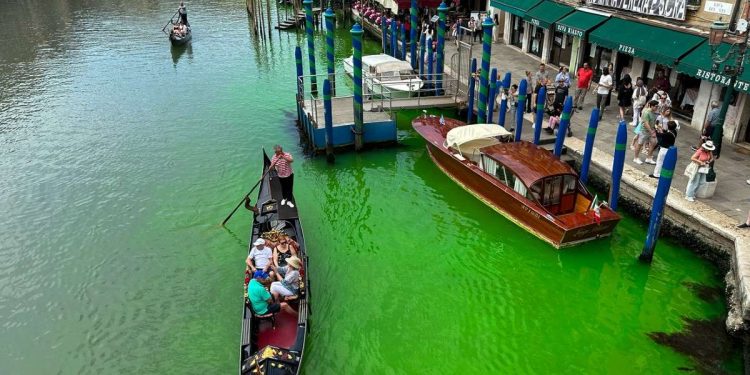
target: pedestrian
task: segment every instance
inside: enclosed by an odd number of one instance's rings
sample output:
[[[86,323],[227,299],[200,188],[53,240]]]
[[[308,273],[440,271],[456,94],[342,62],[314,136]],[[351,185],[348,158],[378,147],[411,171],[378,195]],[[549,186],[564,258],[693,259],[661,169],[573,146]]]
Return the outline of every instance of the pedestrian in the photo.
[[[188,20],[187,17],[187,12],[186,7],[184,3],[184,1],[181,1],[179,6],[178,9],[178,13],[180,18],[180,22],[184,25],[189,26]]]
[[[473,18],[475,17],[471,17],[468,22],[467,27],[471,36],[472,36],[472,41],[474,42],[476,38],[474,31],[476,22],[477,21]]]
[[[532,94],[534,90],[532,75],[533,74],[529,71],[525,71],[526,79],[527,83],[526,96],[526,113],[532,113]]]
[[[695,193],[701,185],[706,184],[706,174],[708,173],[710,164],[714,159],[712,151],[716,150],[712,140],[708,140],[701,145],[701,147],[691,156],[691,162],[685,170],[685,174],[689,179],[686,190],[686,200],[692,202],[695,200]]]
[[[500,42],[501,38],[502,30],[500,26],[499,15],[496,11],[493,15],[493,42],[496,43]]]
[[[478,38],[481,43],[482,39],[482,18],[480,15],[479,19],[476,20],[474,24],[473,35],[473,41],[476,42]]]
[[[658,102],[656,101],[650,101],[647,105],[643,112],[642,118],[641,119],[639,132],[637,138],[637,143],[635,147],[635,152],[633,162],[639,165],[644,163],[640,158],[640,152],[646,143],[652,144],[656,144],[656,132],[655,128],[656,120],[656,115],[654,111]],[[647,155],[646,163],[649,164],[657,164],[652,158],[652,150]]]
[[[613,82],[608,68],[604,68],[601,76],[598,83],[597,92],[597,96],[596,107],[600,109],[599,116],[599,120],[602,120],[604,110],[606,106],[606,100],[613,86]]]
[[[537,72],[536,71],[533,78],[534,84],[534,94],[533,103],[537,103],[538,99],[537,97],[542,87],[546,87],[549,82],[549,75],[546,69],[546,65],[543,63],[541,63]]]
[[[672,105],[671,99],[667,93],[663,91],[660,90],[656,92],[652,98],[652,100],[656,100],[659,102],[657,110],[660,114],[662,112],[667,108],[671,108],[671,103]]]
[[[620,115],[620,120],[624,120],[625,113],[632,105],[632,98],[634,89],[631,80],[623,80],[623,81],[618,90],[618,103]]]
[[[667,93],[671,90],[671,86],[668,79],[665,75],[663,70],[658,70],[657,72],[657,76],[654,80],[654,86],[652,86],[658,90],[663,91]]]
[[[641,112],[648,100],[647,95],[648,91],[644,85],[643,80],[638,76],[636,83],[632,96],[633,110],[633,120],[632,125],[637,126],[640,120]]]
[[[271,160],[271,164],[269,169],[276,169],[281,187],[282,198],[281,205],[286,205],[291,208],[296,207],[293,203],[293,189],[294,175],[291,164],[294,160],[291,154],[284,152],[281,146],[277,144],[274,146],[275,154]]]
[[[570,87],[570,78],[569,71],[568,67],[563,66],[559,68],[558,72],[555,78],[555,82],[559,82],[560,80],[564,81],[566,89]]]
[[[713,131],[715,127],[720,125],[721,121],[719,114],[720,114],[719,103],[716,101],[711,101],[711,109],[708,114],[702,128],[699,142],[702,143],[706,140],[711,138]],[[694,151],[698,150],[698,147],[693,146],[690,148]]]
[[[593,70],[590,68],[588,63],[584,63],[582,67],[578,69],[577,76],[577,85],[575,95],[574,107],[578,108],[578,110],[582,110],[586,95],[590,87],[591,82],[593,75]]]
[[[607,70],[608,70],[612,78],[613,84],[608,93],[607,92],[605,107],[604,106],[604,111],[606,111],[607,107],[609,107],[611,103],[611,94],[614,89],[615,89],[614,80],[614,75],[615,73],[614,68],[612,63],[610,61],[607,66]]]
[[[668,121],[666,130],[662,130],[661,132],[657,132],[657,139],[659,150],[653,173],[648,176],[652,178],[659,178],[660,174],[666,154],[669,148],[675,144],[677,133],[677,123],[674,121]]]

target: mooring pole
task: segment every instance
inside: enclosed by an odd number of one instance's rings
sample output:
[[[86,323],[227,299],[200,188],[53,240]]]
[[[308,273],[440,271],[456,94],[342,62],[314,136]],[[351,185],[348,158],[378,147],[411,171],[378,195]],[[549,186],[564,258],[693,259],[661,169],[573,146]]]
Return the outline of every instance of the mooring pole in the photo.
[[[527,98],[526,89],[528,84],[526,79],[522,79],[519,84],[518,99],[518,106],[516,110],[516,121],[515,138],[513,139],[517,142],[521,140],[522,131],[523,125],[523,117],[524,111],[522,110],[525,106],[526,100],[531,100],[531,98]]]
[[[540,140],[542,125],[543,127],[544,107],[546,96],[546,87],[542,86],[537,96],[536,112],[535,116],[534,129],[534,133],[533,144],[538,145]]]
[[[501,98],[501,102],[500,106],[499,111],[498,125],[504,127],[506,119],[505,119],[508,108],[508,99],[511,82],[511,73],[507,71],[502,82]]]
[[[593,146],[598,125],[599,119],[599,108],[594,108],[591,115],[587,132],[586,140],[579,179],[580,179],[582,183],[586,184],[588,179],[589,167],[593,150]]]
[[[570,125],[570,120],[572,112],[572,107],[573,97],[569,95],[565,100],[562,112],[558,129],[557,139],[556,140],[553,154],[558,158],[560,158],[565,137],[567,132]]]
[[[419,74],[420,78],[425,78],[424,74],[425,74],[424,68],[425,56],[425,50],[426,38],[425,34],[422,33],[420,36],[419,61]]]
[[[429,81],[433,86],[434,84],[434,74],[433,76],[434,68],[434,55],[431,41],[430,41],[428,42],[427,43],[427,75],[426,79],[428,83]]]
[[[304,82],[303,78],[304,73],[303,68],[301,47],[298,44],[295,48],[296,78],[295,85],[297,89],[297,100],[298,120],[298,124],[302,124],[303,120],[303,113],[302,104],[304,100]]]
[[[493,118],[495,106],[495,99],[497,88],[497,69],[493,67],[490,73],[489,95],[488,102],[488,106],[487,123],[493,123]]]
[[[334,42],[335,20],[335,14],[331,8],[328,8],[324,13],[325,26],[326,30],[326,48],[327,66],[328,80],[330,81],[331,91],[335,96],[335,76],[334,53]]]
[[[396,57],[397,59],[398,53],[397,32],[398,23],[395,17],[391,17],[391,56]]]
[[[382,49],[384,54],[388,54],[389,53],[389,49],[387,47],[387,39],[388,41],[387,34],[387,28],[388,28],[385,15],[381,15],[382,36]]]
[[[406,29],[405,27],[406,23],[404,22],[400,24],[401,46],[401,53],[398,58],[402,60],[406,61],[407,50],[406,35]]]
[[[444,55],[445,36],[446,26],[446,13],[448,8],[444,0],[443,0],[437,9],[438,13],[437,44],[437,66],[435,71],[436,75],[435,79],[436,81],[436,95],[441,95],[442,93],[443,82],[444,60],[445,62]]]
[[[612,181],[609,198],[609,205],[612,210],[616,212],[618,204],[620,185],[623,171],[626,154],[627,144],[627,134],[628,130],[625,120],[620,120],[616,137],[616,142],[612,170]]]
[[[412,68],[416,70],[418,68],[417,61],[417,55],[416,48],[417,38],[418,16],[417,0],[411,0],[410,15],[410,57]]]
[[[315,62],[315,51],[313,31],[314,31],[312,8],[312,0],[304,0],[303,2],[306,18],[306,30],[308,51],[309,69],[311,77],[311,91],[313,94],[317,94],[316,65]]]
[[[468,78],[468,99],[467,106],[468,104],[467,120],[466,124],[471,124],[473,115],[474,108],[475,84],[476,84],[475,79],[474,73],[476,70],[477,62],[476,58],[472,58]]]
[[[483,33],[482,56],[479,94],[478,117],[478,123],[486,123],[486,115],[488,91],[488,77],[490,66],[492,35],[492,31],[493,23],[491,18],[487,17],[482,24]]]
[[[323,90],[324,102],[325,133],[326,135],[326,155],[328,163],[332,163],[335,161],[335,157],[333,153],[333,123],[332,114],[331,91],[331,83],[327,78],[324,82]]]
[[[362,43],[363,30],[359,23],[355,23],[350,32],[352,37],[353,57],[353,72],[354,96],[353,101],[354,123],[355,145],[355,151],[361,151],[363,147],[363,114],[362,110],[363,106],[362,99],[362,52],[363,48]]]
[[[659,236],[664,207],[668,196],[676,163],[677,155],[677,148],[673,146],[668,149],[660,175],[655,196],[653,202],[646,240],[643,250],[639,257],[640,261],[648,263],[652,261],[654,250]]]

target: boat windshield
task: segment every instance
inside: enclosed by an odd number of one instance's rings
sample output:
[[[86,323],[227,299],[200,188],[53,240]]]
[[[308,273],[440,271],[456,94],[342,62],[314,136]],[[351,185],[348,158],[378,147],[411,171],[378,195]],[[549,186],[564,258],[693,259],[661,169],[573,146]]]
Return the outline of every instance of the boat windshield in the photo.
[[[569,213],[576,210],[576,200],[578,193],[578,180],[576,176],[571,174],[562,174],[543,178],[533,184],[530,189],[533,197],[551,213],[556,215]]]

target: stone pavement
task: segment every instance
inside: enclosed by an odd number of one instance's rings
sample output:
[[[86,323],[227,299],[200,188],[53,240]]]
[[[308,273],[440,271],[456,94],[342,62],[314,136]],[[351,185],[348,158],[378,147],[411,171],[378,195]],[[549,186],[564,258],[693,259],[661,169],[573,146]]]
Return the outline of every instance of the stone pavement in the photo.
[[[740,153],[731,143],[724,141],[720,159],[714,164],[717,175],[717,184],[715,195],[709,199],[696,199],[733,219],[738,223],[744,221],[750,206],[750,186],[745,181],[750,179],[750,155]],[[516,48],[500,43],[493,43],[490,68],[497,68],[500,80],[507,71],[511,72],[512,82],[517,84],[524,77],[524,70],[537,71],[540,61]],[[693,152],[689,147],[698,143],[699,131],[689,127],[689,120],[677,118],[681,126],[677,136],[678,160],[672,185],[673,191],[683,192],[680,198],[684,200],[684,194],[688,180],[682,173],[687,165]],[[616,95],[613,93],[612,104],[605,112],[603,118],[599,123],[594,147],[610,155],[614,155],[614,147],[619,118]],[[572,116],[571,121],[574,137],[584,141],[590,115],[595,103],[596,95],[592,89],[586,97],[583,111],[578,112]],[[626,157],[626,165],[642,172],[644,177],[653,172],[654,165],[638,165],[632,162],[634,155],[629,148]],[[447,40],[445,50],[446,71],[448,72],[451,58],[457,51],[455,40]],[[472,54],[477,60],[477,66],[481,66],[481,43],[473,44]],[[558,70],[549,64],[547,69],[553,78]],[[628,144],[633,140],[633,127],[629,125]],[[658,180],[646,177],[655,187]],[[506,123],[515,123],[514,119],[508,116]],[[632,114],[625,116],[628,123],[632,120]],[[527,114],[525,118],[531,122],[531,115]],[[461,72],[462,76],[468,75]],[[640,156],[645,160],[645,155]]]

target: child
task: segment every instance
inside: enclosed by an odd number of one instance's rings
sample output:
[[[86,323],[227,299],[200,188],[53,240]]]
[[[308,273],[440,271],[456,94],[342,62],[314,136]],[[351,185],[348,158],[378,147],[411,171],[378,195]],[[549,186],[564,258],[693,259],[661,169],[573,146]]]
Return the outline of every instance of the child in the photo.
[[[553,134],[555,129],[559,126],[561,112],[561,107],[556,103],[555,103],[551,114],[548,121],[548,126],[543,129],[549,134]]]

